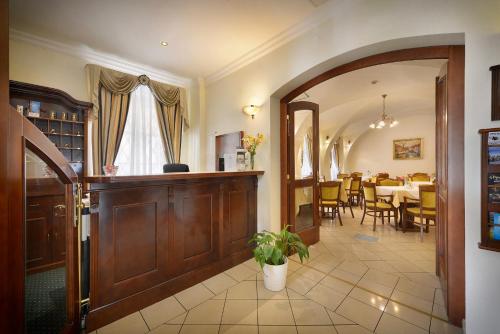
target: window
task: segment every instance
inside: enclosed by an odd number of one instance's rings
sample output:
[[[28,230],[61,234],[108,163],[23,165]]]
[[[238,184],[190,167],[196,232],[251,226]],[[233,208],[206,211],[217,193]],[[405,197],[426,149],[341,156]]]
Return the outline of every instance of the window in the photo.
[[[331,163],[330,168],[331,176],[331,180],[333,180],[337,179],[337,175],[339,174],[338,157],[338,153],[336,149],[336,147],[338,147],[335,143],[332,147],[330,159]]]
[[[156,104],[153,96],[149,88],[143,85],[139,85],[131,94],[128,116],[119,150],[114,164],[119,166],[117,175],[132,175],[161,174],[163,166],[166,162],[156,111]]]

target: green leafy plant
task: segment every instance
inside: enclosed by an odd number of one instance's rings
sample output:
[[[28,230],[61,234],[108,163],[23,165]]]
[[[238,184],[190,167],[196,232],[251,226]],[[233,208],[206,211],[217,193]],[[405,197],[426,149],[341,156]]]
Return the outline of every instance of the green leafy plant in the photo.
[[[284,226],[286,227],[278,233],[266,231],[255,233],[249,243],[255,243],[256,245],[253,251],[254,256],[256,260],[262,268],[265,264],[272,265],[280,265],[284,264],[285,258],[296,252],[299,256],[301,263],[305,257],[305,259],[309,258],[309,253],[308,248],[302,241],[299,235],[288,231],[288,226]]]

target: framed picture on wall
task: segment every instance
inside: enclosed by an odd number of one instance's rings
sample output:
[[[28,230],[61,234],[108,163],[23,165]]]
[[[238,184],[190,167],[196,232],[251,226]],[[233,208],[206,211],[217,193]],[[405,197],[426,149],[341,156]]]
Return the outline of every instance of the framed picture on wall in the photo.
[[[413,138],[411,139],[401,139],[393,140],[393,160],[410,160],[423,159],[423,138]]]

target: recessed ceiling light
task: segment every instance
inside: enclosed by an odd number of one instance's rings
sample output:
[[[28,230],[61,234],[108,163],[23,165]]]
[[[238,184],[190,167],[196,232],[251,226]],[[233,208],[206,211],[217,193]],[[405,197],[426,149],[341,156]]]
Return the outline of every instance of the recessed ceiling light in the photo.
[[[373,80],[372,79],[371,84],[373,84],[373,85],[378,83],[380,81],[376,80]]]
[[[161,46],[166,46],[169,44],[165,41],[162,41],[160,42]]]

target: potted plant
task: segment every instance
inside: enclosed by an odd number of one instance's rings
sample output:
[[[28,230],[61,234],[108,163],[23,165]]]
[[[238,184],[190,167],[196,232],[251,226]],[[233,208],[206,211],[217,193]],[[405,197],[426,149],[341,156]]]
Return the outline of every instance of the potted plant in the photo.
[[[284,226],[286,227],[278,233],[266,231],[255,234],[249,242],[257,244],[253,251],[255,259],[262,268],[264,276],[264,285],[266,289],[273,291],[280,291],[285,288],[287,275],[288,261],[288,256],[296,252],[302,262],[304,258],[309,258],[309,253],[308,248],[297,234],[288,231],[288,226]]]

